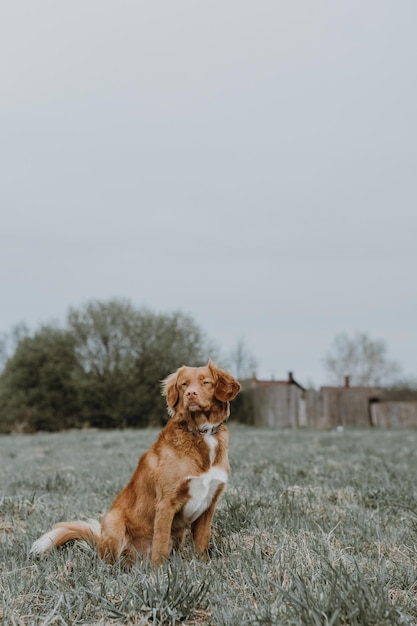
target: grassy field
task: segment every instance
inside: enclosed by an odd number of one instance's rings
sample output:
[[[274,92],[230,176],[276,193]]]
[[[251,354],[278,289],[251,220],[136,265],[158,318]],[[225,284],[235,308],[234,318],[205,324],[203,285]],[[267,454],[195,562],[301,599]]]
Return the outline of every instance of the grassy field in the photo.
[[[207,565],[194,558],[190,544],[161,568],[155,570],[140,562],[128,572],[100,561],[90,546],[70,545],[40,561],[27,557],[31,542],[58,520],[100,517],[129,478],[141,453],[156,439],[157,430],[101,432],[92,431],[0,437],[0,623],[5,624],[211,624],[232,626],[282,624],[383,626],[417,624],[417,430],[348,430],[343,432],[295,431],[273,431],[232,426],[230,452],[232,471],[228,489],[215,515],[211,559]]]

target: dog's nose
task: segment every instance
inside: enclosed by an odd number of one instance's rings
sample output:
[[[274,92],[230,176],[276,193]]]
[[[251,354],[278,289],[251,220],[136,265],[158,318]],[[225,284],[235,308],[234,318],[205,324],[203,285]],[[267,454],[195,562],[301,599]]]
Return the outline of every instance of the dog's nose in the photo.
[[[197,391],[195,389],[191,388],[186,391],[186,396],[188,397],[193,396],[197,396]]]

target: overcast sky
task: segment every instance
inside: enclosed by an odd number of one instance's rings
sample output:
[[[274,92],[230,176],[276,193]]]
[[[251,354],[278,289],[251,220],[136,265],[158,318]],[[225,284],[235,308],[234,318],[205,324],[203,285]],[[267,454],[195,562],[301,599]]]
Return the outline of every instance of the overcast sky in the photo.
[[[257,360],[259,377],[285,378],[291,369],[300,383],[326,383],[323,359],[337,333],[361,331],[387,342],[389,357],[399,362],[406,374],[417,378],[417,244],[417,2],[413,0],[287,0],[66,1],[20,0],[4,2],[0,10],[0,332],[23,320],[31,329],[54,320],[64,322],[68,309],[92,299],[125,298],[158,312],[184,311],[227,353],[242,338]]]

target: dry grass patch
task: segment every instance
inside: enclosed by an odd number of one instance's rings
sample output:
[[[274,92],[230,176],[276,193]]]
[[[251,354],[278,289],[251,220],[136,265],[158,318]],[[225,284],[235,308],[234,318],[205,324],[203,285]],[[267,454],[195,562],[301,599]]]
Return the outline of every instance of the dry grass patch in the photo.
[[[233,626],[266,625],[403,626],[417,623],[417,431],[347,431],[343,433],[308,431],[276,431],[231,427],[231,476],[229,488],[215,515],[210,563],[195,559],[190,541],[161,568],[155,571],[146,563],[138,563],[129,571],[102,563],[93,549],[73,544],[37,562],[28,558],[28,549],[33,539],[59,519],[100,516],[130,476],[141,453],[156,439],[157,431],[76,432],[47,435],[0,437],[0,593],[3,624],[41,625],[50,624],[199,624]]]

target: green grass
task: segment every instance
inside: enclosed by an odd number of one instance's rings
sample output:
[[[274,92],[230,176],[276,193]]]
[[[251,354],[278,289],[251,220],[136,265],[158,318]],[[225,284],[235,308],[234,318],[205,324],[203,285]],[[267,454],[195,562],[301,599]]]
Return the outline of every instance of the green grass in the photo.
[[[138,458],[157,437],[157,430],[101,432],[92,431],[0,437],[0,623],[5,624],[211,624],[233,626],[279,624],[387,626],[417,624],[417,430],[275,431],[232,426],[230,450],[232,472],[227,492],[215,514],[210,562],[204,563],[194,557],[190,541],[162,567],[154,570],[146,563],[137,563],[130,571],[101,562],[94,549],[78,544],[70,545],[40,561],[27,557],[31,542],[58,520],[102,516],[133,471]]]

